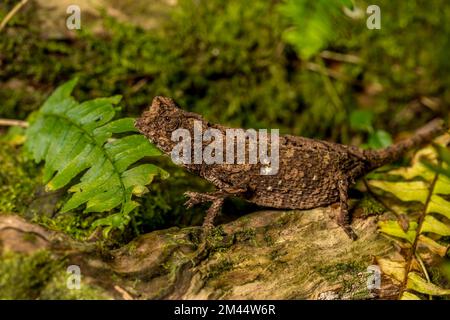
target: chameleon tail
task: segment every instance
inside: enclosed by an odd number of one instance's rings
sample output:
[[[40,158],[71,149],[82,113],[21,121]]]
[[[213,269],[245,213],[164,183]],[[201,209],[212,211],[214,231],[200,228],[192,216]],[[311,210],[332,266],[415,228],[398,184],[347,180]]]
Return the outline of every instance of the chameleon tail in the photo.
[[[442,133],[446,130],[443,119],[435,119],[416,131],[414,135],[388,147],[380,150],[365,150],[364,154],[369,161],[368,171],[372,170],[397,160],[403,156],[406,151],[412,148],[417,148],[430,142],[433,138]]]

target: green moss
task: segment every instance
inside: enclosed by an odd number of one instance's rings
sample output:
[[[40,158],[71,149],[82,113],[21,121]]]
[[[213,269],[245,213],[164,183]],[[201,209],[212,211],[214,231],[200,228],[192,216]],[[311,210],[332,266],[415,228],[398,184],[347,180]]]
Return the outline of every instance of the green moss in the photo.
[[[208,1],[180,0],[176,6],[160,8],[167,19],[151,30],[144,30],[130,23],[122,23],[107,17],[103,21],[104,36],[94,35],[87,25],[69,40],[41,38],[41,24],[36,21],[36,4],[30,3],[10,22],[0,44],[2,68],[0,79],[9,81],[0,88],[1,105],[0,116],[24,118],[41,103],[46,95],[58,84],[70,77],[79,76],[81,85],[77,92],[80,100],[119,93],[124,96],[124,114],[137,115],[148,105],[152,96],[163,94],[175,97],[183,107],[199,112],[212,120],[231,125],[257,127],[277,127],[295,134],[340,139],[341,128],[346,125],[346,114],[355,109],[368,108],[354,95],[374,84],[381,84],[384,89],[381,93],[371,96],[370,108],[377,116],[375,126],[396,132],[417,121],[417,115],[408,113],[409,117],[395,117],[404,114],[405,105],[419,96],[441,98],[444,105],[450,98],[444,89],[448,87],[448,77],[443,76],[442,71],[448,66],[449,30],[446,23],[449,13],[442,0],[422,1],[411,3],[381,1],[378,5],[384,9],[381,31],[367,30],[364,21],[356,19],[339,25],[339,33],[347,36],[336,37],[327,49],[355,54],[361,58],[361,64],[341,64],[334,66],[332,59],[326,64],[348,80],[332,81],[346,108],[338,113],[328,112],[333,106],[333,101],[323,90],[324,85],[323,76],[306,68],[291,46],[285,42],[282,35],[291,25],[278,10],[279,1]],[[16,1],[6,0],[0,6],[0,17],[11,9]],[[424,108],[419,111],[423,120],[432,116],[429,109]],[[133,17],[133,8],[138,11],[139,5],[127,6],[127,15]],[[368,1],[358,1],[360,8],[368,7]]]
[[[316,271],[326,279],[341,284],[341,288],[337,291],[341,299],[366,299],[371,298],[371,294],[367,287],[367,278],[368,276],[366,270],[367,266],[367,262],[361,261],[350,261],[350,262],[331,264],[316,268]]]
[[[7,253],[2,256],[0,260],[0,299],[34,299],[38,298],[42,289],[50,280],[55,272],[61,268],[60,262],[54,261],[50,258],[50,254],[46,251],[41,251],[29,257],[17,254]]]
[[[356,274],[365,270],[367,266],[363,263],[359,261],[351,261],[347,263],[343,263],[331,264],[319,267],[316,271],[321,275],[328,279],[332,279],[331,280],[339,278],[341,276],[348,274]]]
[[[386,211],[385,207],[375,200],[372,196],[365,194],[363,198],[358,204],[358,206],[362,208],[363,217],[364,216],[375,215],[383,214],[382,213]]]
[[[0,213],[5,213],[9,214],[14,213],[54,230],[62,231],[77,239],[84,239],[92,233],[91,224],[99,216],[96,214],[83,214],[81,210],[64,214],[54,214],[57,210],[61,201],[61,197],[59,193],[45,193],[42,183],[41,172],[41,167],[37,165],[31,160],[21,144],[23,141],[23,131],[18,134],[12,134],[12,132],[0,136]],[[67,199],[68,195],[64,195],[63,199]]]
[[[4,253],[0,258],[0,299],[103,299],[107,297],[100,289],[81,283],[81,288],[78,290],[69,290],[66,285],[68,275],[64,269],[66,264],[64,259],[53,258],[50,253],[44,250],[35,253],[29,256],[16,253]]]
[[[42,300],[98,300],[112,299],[109,295],[105,293],[103,289],[93,286],[87,285],[82,282],[79,289],[67,289],[67,278],[68,274],[64,271],[60,271],[59,273],[55,274],[52,278],[42,290],[39,298]]]
[[[37,185],[39,185],[39,171],[33,162],[27,158],[26,154],[23,153],[21,147],[17,147],[4,140],[0,140],[0,212],[7,213],[25,213],[28,204],[31,202],[34,191]]]
[[[227,259],[224,259],[210,266],[209,265],[208,272],[206,276],[208,280],[217,278],[219,276],[225,272],[231,270],[233,267],[233,262]]]
[[[255,229],[247,228],[243,228],[245,229],[240,230],[234,234],[236,241],[244,242],[245,241],[255,244],[256,236],[256,231]]]
[[[352,299],[359,300],[372,298],[371,292],[367,289],[367,279],[368,275],[366,271],[367,263],[362,261],[350,261],[352,262],[326,265],[317,269],[318,273],[320,274],[330,281],[336,281],[342,285],[338,291],[340,298],[345,299]]]
[[[274,239],[270,235],[266,233],[265,235],[264,233],[264,241],[266,242],[267,246],[273,246],[275,242],[274,243]]]
[[[223,227],[221,226],[217,226],[210,231],[207,236],[206,241],[208,245],[208,249],[212,252],[220,251],[221,252],[225,251],[234,243],[235,239],[234,235],[230,235],[224,232]]]
[[[32,244],[36,243],[37,237],[38,239],[37,235],[30,232],[28,232],[23,234],[23,240],[26,242],[32,243]]]

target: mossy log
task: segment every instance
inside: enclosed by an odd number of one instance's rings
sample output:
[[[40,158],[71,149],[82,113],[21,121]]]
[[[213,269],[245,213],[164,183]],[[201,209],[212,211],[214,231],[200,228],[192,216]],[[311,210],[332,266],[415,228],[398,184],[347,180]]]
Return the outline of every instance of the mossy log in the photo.
[[[353,241],[336,225],[332,216],[334,211],[331,207],[304,211],[263,211],[244,216],[234,221],[217,227],[207,241],[201,241],[201,229],[196,227],[161,230],[142,235],[123,247],[113,250],[102,250],[94,243],[84,243],[73,241],[63,234],[30,223],[14,215],[0,215],[0,249],[3,256],[11,252],[29,256],[44,250],[50,252],[51,259],[58,260],[63,271],[69,265],[79,265],[83,284],[96,289],[101,298],[124,299],[363,299],[386,298],[384,287],[393,289],[388,280],[383,277],[381,290],[367,290],[367,282],[369,275],[366,268],[374,263],[374,256],[385,255],[394,249],[391,243],[376,232],[376,217],[354,218],[352,226],[359,236],[359,240]],[[0,281],[0,286],[17,285]]]

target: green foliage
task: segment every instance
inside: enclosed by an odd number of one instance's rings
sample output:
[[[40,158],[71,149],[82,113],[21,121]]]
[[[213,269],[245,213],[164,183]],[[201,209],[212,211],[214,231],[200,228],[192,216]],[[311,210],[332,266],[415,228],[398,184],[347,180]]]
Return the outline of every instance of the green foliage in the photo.
[[[309,59],[317,54],[334,40],[343,34],[339,33],[340,28],[345,22],[346,17],[343,12],[343,8],[352,6],[352,0],[318,0],[314,1],[302,0],[288,0],[279,7],[281,13],[292,22],[293,26],[284,32],[284,37],[286,41],[294,46],[302,59]]]
[[[149,191],[145,186],[151,183],[155,176],[167,177],[167,172],[151,164],[143,164],[129,167],[144,157],[160,155],[160,151],[150,144],[146,138],[139,134],[133,134],[118,138],[112,138],[114,134],[136,132],[133,118],[125,118],[112,121],[116,112],[113,106],[119,102],[121,97],[101,98],[79,103],[70,95],[77,81],[72,80],[59,87],[46,101],[36,115],[27,131],[26,145],[37,163],[45,160],[43,179],[48,191],[57,190],[66,186],[77,176],[81,176],[80,181],[69,188],[69,192],[73,193],[72,197],[63,205],[61,212],[67,212],[85,204],[85,212],[108,212],[121,205],[121,211],[93,222],[93,226],[107,226],[106,232],[113,228],[123,229],[130,219],[130,213],[139,204],[131,199],[133,195],[139,196]]]
[[[383,130],[375,130],[373,127],[373,113],[369,111],[365,110],[355,110],[350,115],[350,125],[352,129],[368,133],[368,140],[367,144],[360,146],[365,148],[377,149],[384,148],[392,144],[392,139],[390,134]]]
[[[248,0],[212,1],[180,0],[177,5],[163,13],[169,15],[150,31],[133,25],[132,11],[129,23],[123,23],[105,16],[100,34],[96,34],[86,25],[79,31],[72,33],[70,38],[44,38],[41,34],[47,34],[35,13],[37,4],[30,1],[8,25],[0,42],[0,81],[1,117],[24,119],[31,110],[36,110],[50,91],[69,76],[78,76],[82,85],[75,93],[83,100],[101,96],[123,95],[126,107],[122,112],[129,116],[137,116],[156,94],[173,96],[183,107],[200,113],[215,121],[234,126],[261,127],[277,127],[286,132],[347,142],[344,133],[350,111],[369,108],[374,114],[374,127],[394,133],[417,126],[444,110],[450,99],[447,88],[450,84],[443,70],[448,69],[449,33],[448,21],[449,12],[444,0],[405,2],[380,1],[378,4],[382,9],[382,30],[367,30],[364,19],[354,19],[345,15],[339,1],[326,1],[324,11],[313,8],[323,6],[324,1],[252,1]],[[333,32],[324,37],[319,29],[317,36],[324,45],[314,51],[318,54],[324,49],[357,56],[359,63],[336,62],[333,58],[325,58],[325,71],[333,72],[332,84],[344,107],[337,112],[328,93],[324,94],[324,80],[320,72],[312,70],[302,59],[300,46],[288,41],[283,35],[294,29],[297,34],[315,38],[310,24],[328,24],[329,10],[334,18],[330,20]],[[8,0],[0,3],[0,14],[10,10],[16,1]],[[423,96],[438,102],[429,109],[421,103]],[[367,1],[355,1],[355,8],[364,9],[371,3]],[[293,12],[300,12],[298,17],[306,16],[307,29]],[[276,10],[278,6],[293,5],[295,10]],[[355,135],[366,134],[356,129]]]
[[[395,181],[371,180],[369,184],[392,194],[403,202],[420,202],[423,206],[421,213],[416,217],[409,215],[406,226],[400,221],[393,220],[379,221],[379,228],[380,232],[395,238],[408,253],[404,260],[379,259],[380,268],[388,275],[400,283],[401,294],[400,299],[414,299],[419,297],[408,290],[432,296],[450,295],[450,289],[443,289],[431,282],[424,261],[430,261],[430,256],[437,256],[445,259],[449,247],[444,238],[450,236],[450,203],[448,199],[450,192],[450,178],[440,173],[444,170],[446,173],[450,165],[450,160],[439,156],[448,154],[448,150],[445,146],[449,140],[449,136],[443,136],[441,143],[437,148],[438,152],[432,147],[424,148],[415,155],[412,166],[391,171],[390,175],[400,176],[403,180]],[[424,158],[439,169],[434,171],[422,162]]]
[[[391,135],[387,132],[383,130],[377,130],[375,131],[369,135],[369,139],[367,144],[369,148],[378,149],[387,147],[392,144],[392,140]]]

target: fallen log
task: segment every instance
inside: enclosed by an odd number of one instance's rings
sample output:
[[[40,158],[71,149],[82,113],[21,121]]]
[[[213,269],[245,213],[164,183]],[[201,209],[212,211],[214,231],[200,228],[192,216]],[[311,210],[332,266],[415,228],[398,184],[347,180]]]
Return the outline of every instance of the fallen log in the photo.
[[[82,283],[95,287],[102,292],[101,298],[122,299],[362,299],[385,298],[394,294],[390,281],[382,277],[382,289],[368,289],[367,284],[373,274],[367,270],[374,262],[374,257],[384,255],[395,250],[390,242],[376,232],[377,217],[354,218],[352,226],[359,236],[359,240],[353,241],[336,225],[332,216],[334,211],[331,207],[304,211],[263,211],[244,216],[232,222],[216,227],[205,243],[201,241],[201,229],[196,227],[159,230],[140,236],[123,247],[113,250],[102,250],[94,243],[77,242],[62,233],[51,231],[13,215],[0,215],[0,251],[2,255],[13,252],[28,256],[45,249],[51,253],[51,258],[62,262],[64,268],[74,265],[79,267]]]

